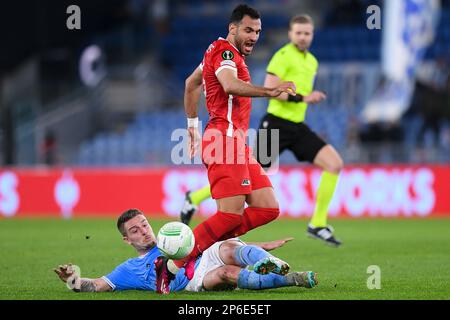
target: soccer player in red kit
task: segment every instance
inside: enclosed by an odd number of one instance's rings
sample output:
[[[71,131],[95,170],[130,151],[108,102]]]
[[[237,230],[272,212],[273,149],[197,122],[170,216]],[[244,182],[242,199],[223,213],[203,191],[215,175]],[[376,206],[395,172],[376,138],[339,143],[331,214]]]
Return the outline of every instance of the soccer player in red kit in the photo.
[[[262,168],[253,157],[245,142],[248,128],[251,108],[251,97],[275,97],[284,92],[295,96],[296,88],[292,82],[282,82],[275,88],[260,87],[252,85],[250,75],[245,62],[245,56],[250,55],[261,33],[261,22],[259,13],[254,9],[246,5],[239,5],[234,9],[230,19],[228,35],[226,39],[220,38],[212,43],[205,53],[202,63],[186,80],[185,97],[185,110],[187,115],[191,157],[195,155],[199,148],[200,136],[198,130],[198,107],[202,85],[206,99],[206,103],[210,118],[202,140],[202,159],[208,171],[208,177],[211,187],[212,196],[217,202],[218,212],[200,224],[193,230],[196,244],[190,255],[183,259],[174,261],[161,257],[155,260],[156,280],[156,288],[158,293],[169,293],[169,283],[178,270],[184,266],[187,278],[192,278],[196,258],[215,242],[242,235],[250,230],[274,220],[279,214],[278,202],[276,198],[270,181]],[[287,272],[289,268],[288,264],[278,259],[272,259],[260,268],[261,272]]]

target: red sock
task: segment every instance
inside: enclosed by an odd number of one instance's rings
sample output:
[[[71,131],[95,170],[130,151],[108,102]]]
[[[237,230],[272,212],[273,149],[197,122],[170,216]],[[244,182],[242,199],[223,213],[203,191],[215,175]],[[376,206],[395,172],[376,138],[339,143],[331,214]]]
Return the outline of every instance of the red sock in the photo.
[[[234,229],[227,233],[222,236],[218,241],[224,240],[242,235],[253,229],[257,227],[268,223],[273,220],[277,218],[279,214],[279,208],[265,208],[247,207],[244,212],[243,216],[242,223]]]
[[[236,228],[241,224],[242,216],[238,214],[230,213],[226,213],[218,211],[218,212],[197,226],[193,231],[195,238],[195,245],[193,250],[187,257],[173,262],[180,268],[188,261],[196,257],[216,242],[226,233]]]

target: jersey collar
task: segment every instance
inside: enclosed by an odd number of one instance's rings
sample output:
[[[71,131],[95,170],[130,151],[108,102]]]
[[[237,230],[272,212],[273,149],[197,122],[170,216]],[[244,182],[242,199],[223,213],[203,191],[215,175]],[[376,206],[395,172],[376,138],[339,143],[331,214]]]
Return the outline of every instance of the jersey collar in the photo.
[[[148,255],[155,251],[155,250],[159,250],[156,245],[146,253],[138,256],[139,259],[143,259],[144,258]]]

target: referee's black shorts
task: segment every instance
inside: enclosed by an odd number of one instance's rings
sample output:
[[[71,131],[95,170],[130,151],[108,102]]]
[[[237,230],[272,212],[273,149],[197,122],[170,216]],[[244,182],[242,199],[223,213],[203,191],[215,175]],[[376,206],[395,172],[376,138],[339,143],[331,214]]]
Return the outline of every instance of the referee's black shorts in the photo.
[[[305,124],[303,122],[299,123],[295,123],[275,116],[271,114],[267,114],[262,118],[259,129],[267,129],[267,134],[263,134],[258,130],[256,142],[257,144],[254,148],[256,158],[263,168],[267,168],[271,166],[272,161],[276,160],[277,156],[287,149],[293,152],[298,161],[307,161],[312,163],[317,154],[327,143],[322,139]],[[279,130],[279,150],[273,150],[277,154],[272,155],[271,148],[271,135],[270,130],[277,129]]]

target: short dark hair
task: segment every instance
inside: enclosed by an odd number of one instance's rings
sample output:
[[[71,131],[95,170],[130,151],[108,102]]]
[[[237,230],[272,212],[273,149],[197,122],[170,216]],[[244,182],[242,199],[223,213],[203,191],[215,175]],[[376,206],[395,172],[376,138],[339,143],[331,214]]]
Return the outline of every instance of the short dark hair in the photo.
[[[230,21],[228,22],[232,23],[237,24],[241,22],[241,21],[244,17],[246,15],[250,16],[252,19],[260,19],[260,14],[256,9],[252,8],[245,4],[239,4],[233,11],[230,17]]]
[[[119,216],[119,217],[117,221],[117,227],[120,233],[124,236],[126,236],[126,231],[124,227],[124,224],[131,219],[139,215],[143,215],[143,214],[140,210],[136,209],[129,209],[125,211]]]
[[[296,23],[303,24],[310,24],[314,26],[314,22],[312,18],[309,15],[305,14],[300,14],[291,18],[290,22],[289,23],[289,29],[292,29],[292,25]]]

